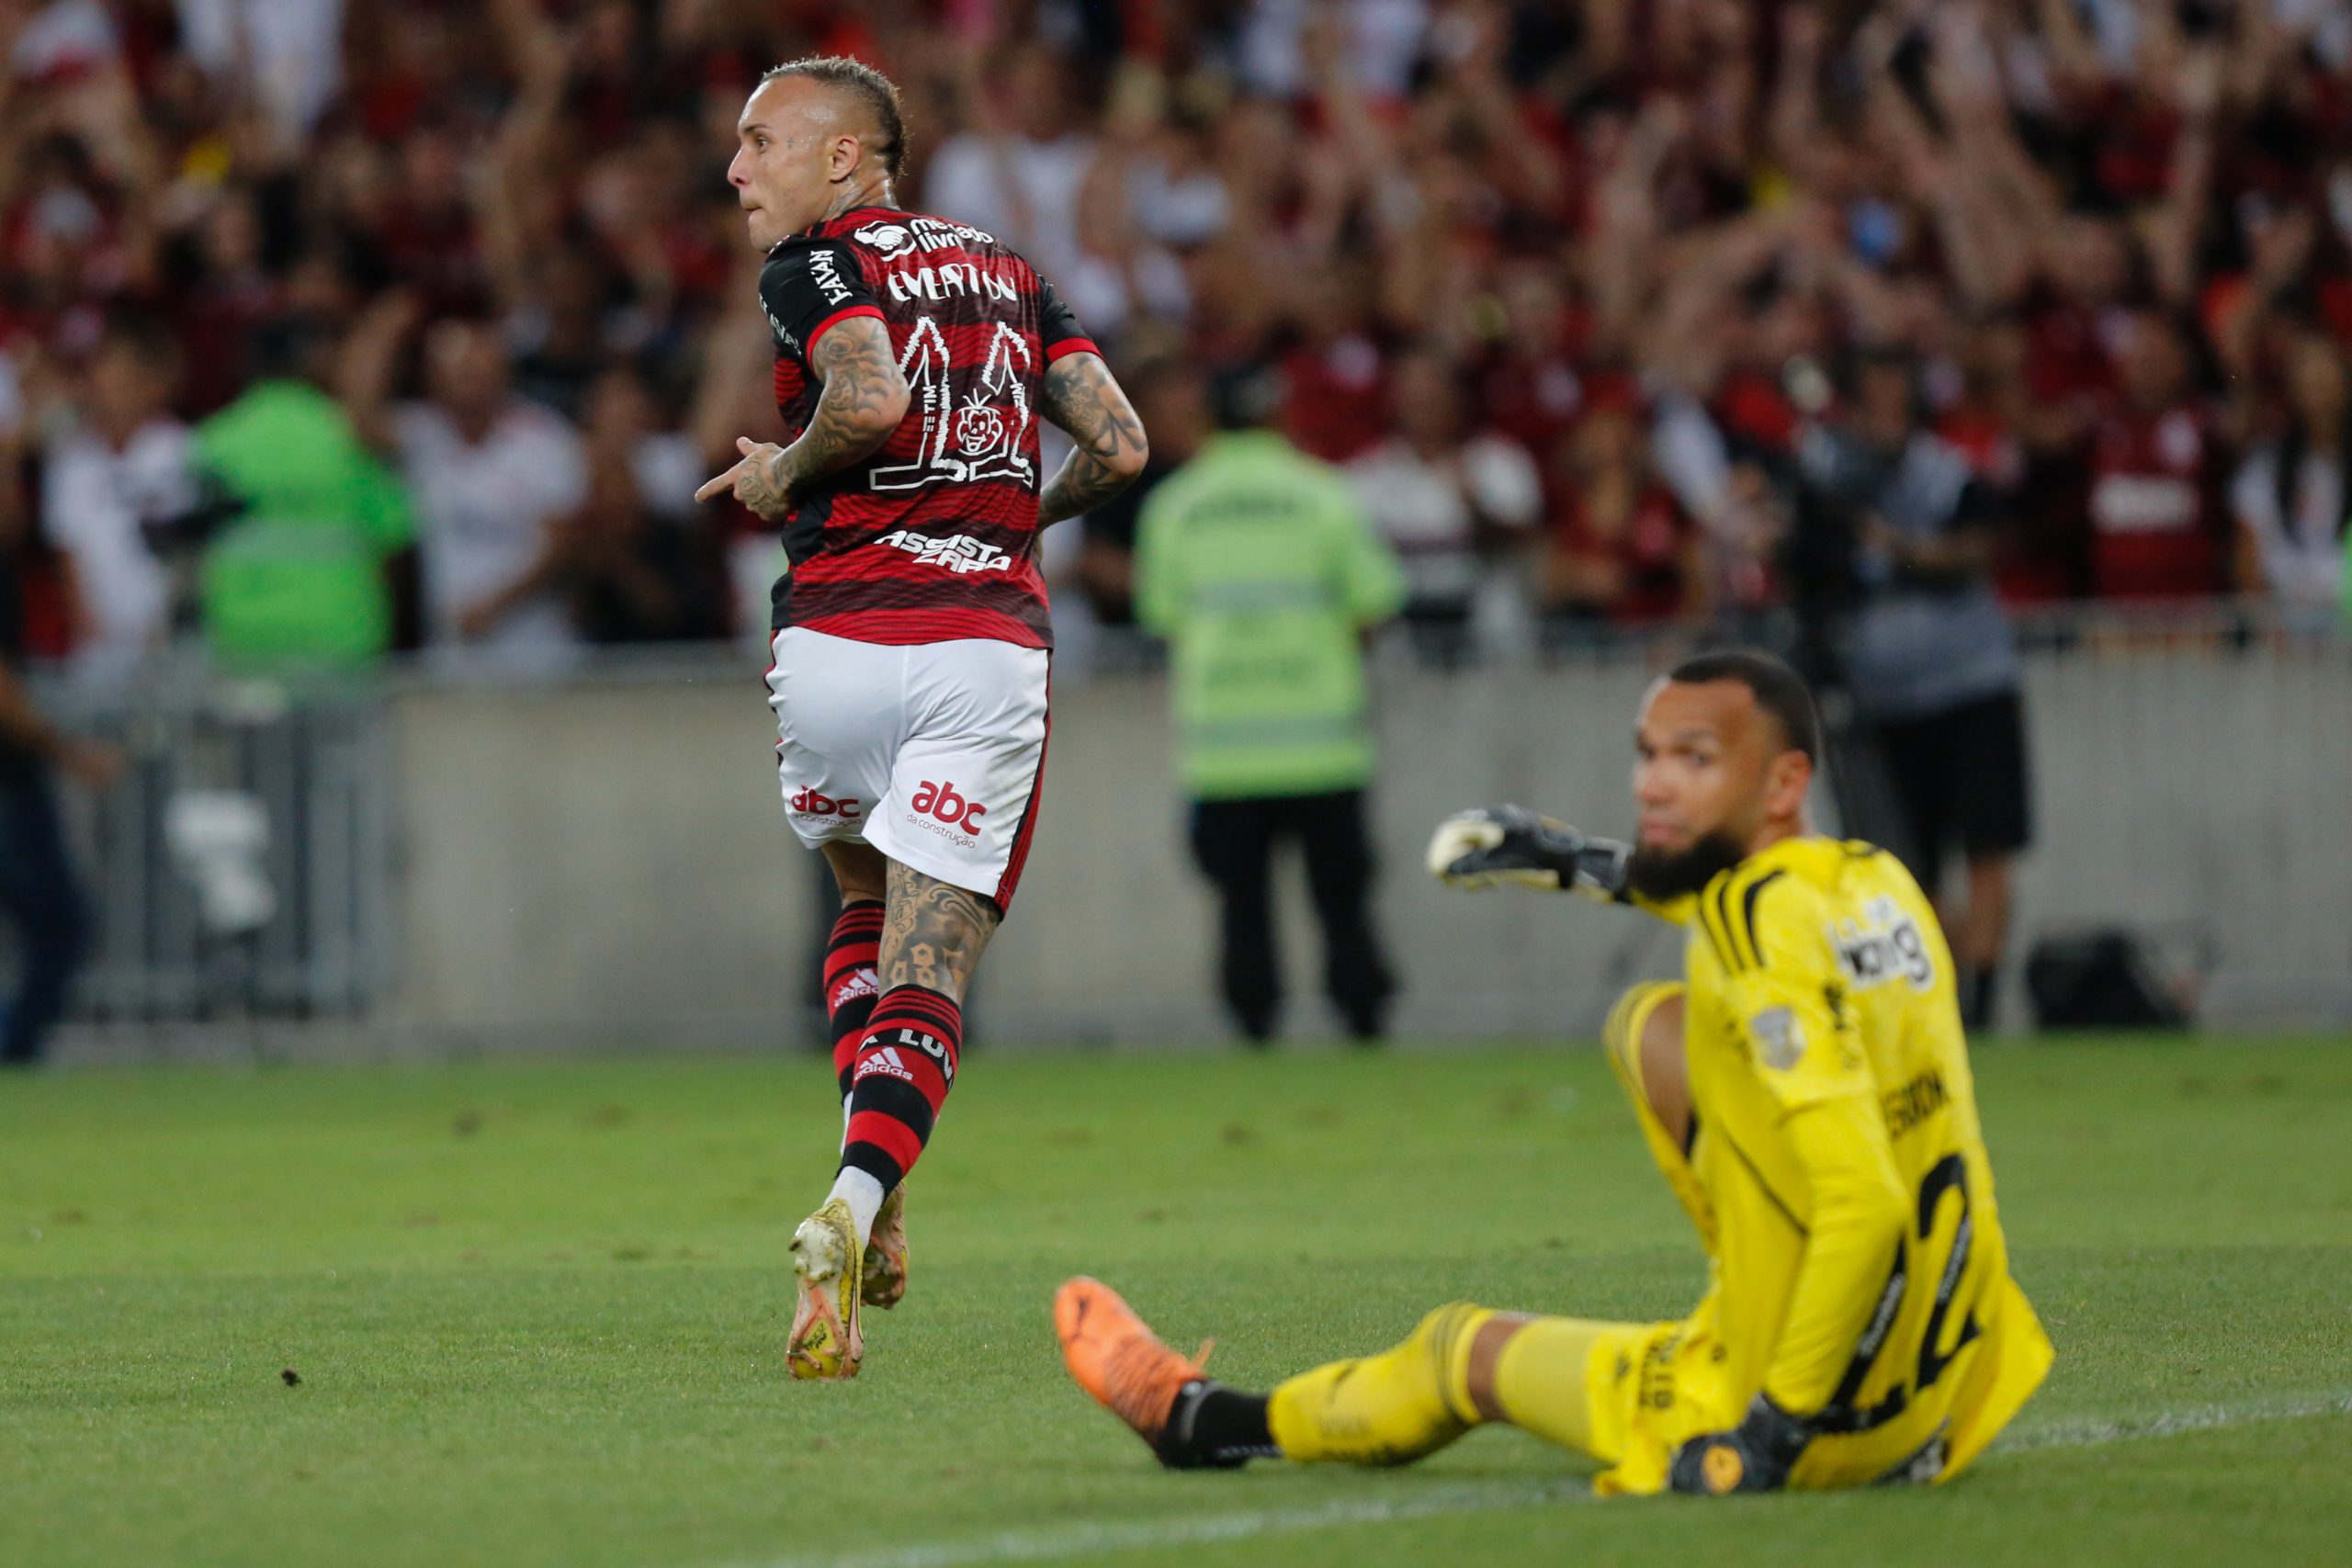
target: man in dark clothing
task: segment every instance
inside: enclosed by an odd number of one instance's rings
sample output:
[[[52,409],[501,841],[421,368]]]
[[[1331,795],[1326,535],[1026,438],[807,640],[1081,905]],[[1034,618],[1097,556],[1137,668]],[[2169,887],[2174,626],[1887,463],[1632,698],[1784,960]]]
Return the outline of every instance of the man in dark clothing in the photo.
[[[0,1021],[0,1066],[28,1066],[42,1059],[48,1032],[63,1010],[68,982],[87,953],[93,921],[68,857],[53,780],[57,772],[100,788],[119,772],[119,760],[110,748],[64,734],[41,714],[21,679],[24,646],[22,604],[13,563],[0,550],[0,916],[17,931],[22,976],[16,998]]]
[[[1956,450],[1919,426],[1914,361],[1904,352],[1872,350],[1853,367],[1849,398],[1833,419],[1804,431],[1797,455],[1801,482],[1851,517],[1858,541],[1859,600],[1843,640],[1843,662],[1856,711],[1876,747],[1899,818],[1884,834],[1938,907],[1958,962],[1962,1021],[1973,1030],[1989,1024],[2007,934],[2013,862],[2031,839],[2020,665],[2010,626],[1992,583],[1992,539],[1999,505]],[[1947,856],[1956,850],[1966,866],[1965,896],[1955,898],[1942,874]]]

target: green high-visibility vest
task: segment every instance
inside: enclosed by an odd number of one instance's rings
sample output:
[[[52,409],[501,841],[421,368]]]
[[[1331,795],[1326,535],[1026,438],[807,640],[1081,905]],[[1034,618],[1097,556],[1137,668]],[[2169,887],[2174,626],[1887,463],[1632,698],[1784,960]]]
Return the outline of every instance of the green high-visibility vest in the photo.
[[[1368,781],[1374,762],[1361,633],[1395,614],[1406,597],[1402,570],[1339,471],[1301,453],[1277,434],[1257,432],[1220,435],[1151,493],[1142,511],[1134,570],[1137,618],[1170,641],[1182,778],[1196,798],[1301,795],[1359,787]]]
[[[212,652],[226,665],[238,669],[362,665],[382,655],[392,640],[392,606],[383,570],[385,558],[409,543],[414,528],[401,481],[361,444],[342,407],[319,389],[295,380],[260,382],[197,429],[197,462],[246,504],[246,512],[209,545],[199,572],[204,626]]]

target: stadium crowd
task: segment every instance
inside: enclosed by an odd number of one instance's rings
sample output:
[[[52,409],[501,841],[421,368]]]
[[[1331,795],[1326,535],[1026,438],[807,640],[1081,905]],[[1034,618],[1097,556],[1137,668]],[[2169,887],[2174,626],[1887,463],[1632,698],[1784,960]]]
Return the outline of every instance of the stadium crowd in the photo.
[[[906,89],[915,165],[901,201],[989,229],[1034,258],[1117,364],[1155,436],[1154,480],[1192,455],[1220,378],[1278,368],[1290,439],[1348,470],[1405,566],[1416,643],[1442,660],[1490,636],[1572,643],[1607,627],[1837,605],[1904,545],[1876,512],[1808,479],[1806,442],[1853,417],[1865,367],[1901,368],[1895,436],[1942,442],[1963,461],[2006,600],[2263,594],[2320,615],[2340,603],[2352,482],[2352,10],[2328,0],[1974,0],[1883,5],[1728,0],[0,0],[0,508],[30,651],[117,675],[187,622],[226,660],[364,661],[392,647],[553,660],[585,644],[719,637],[763,625],[776,544],[749,514],[689,500],[741,434],[776,433],[742,221],[723,174],[743,95],[764,65],[813,51],[876,62]],[[1139,489],[1048,549],[1066,608],[1125,623]]]

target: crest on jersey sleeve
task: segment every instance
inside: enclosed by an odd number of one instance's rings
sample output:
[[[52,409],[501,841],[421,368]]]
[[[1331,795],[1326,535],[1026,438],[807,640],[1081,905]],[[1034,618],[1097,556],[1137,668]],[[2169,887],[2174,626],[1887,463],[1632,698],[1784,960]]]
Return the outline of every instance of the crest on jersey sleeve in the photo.
[[[1765,1065],[1776,1070],[1785,1071],[1794,1066],[1804,1055],[1805,1043],[1802,1029],[1792,1009],[1783,1005],[1764,1008],[1749,1019],[1749,1032],[1756,1043],[1758,1055]]]

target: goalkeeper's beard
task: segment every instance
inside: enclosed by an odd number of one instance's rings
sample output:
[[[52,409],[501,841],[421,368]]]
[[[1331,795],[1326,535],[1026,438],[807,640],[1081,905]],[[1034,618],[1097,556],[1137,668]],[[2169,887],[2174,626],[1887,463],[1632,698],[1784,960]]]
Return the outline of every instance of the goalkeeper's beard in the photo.
[[[1645,845],[1637,847],[1627,863],[1627,885],[1634,893],[1652,902],[1664,902],[1702,891],[1715,876],[1739,864],[1747,856],[1745,845],[1728,831],[1721,829],[1702,835],[1683,849],[1672,850]]]

